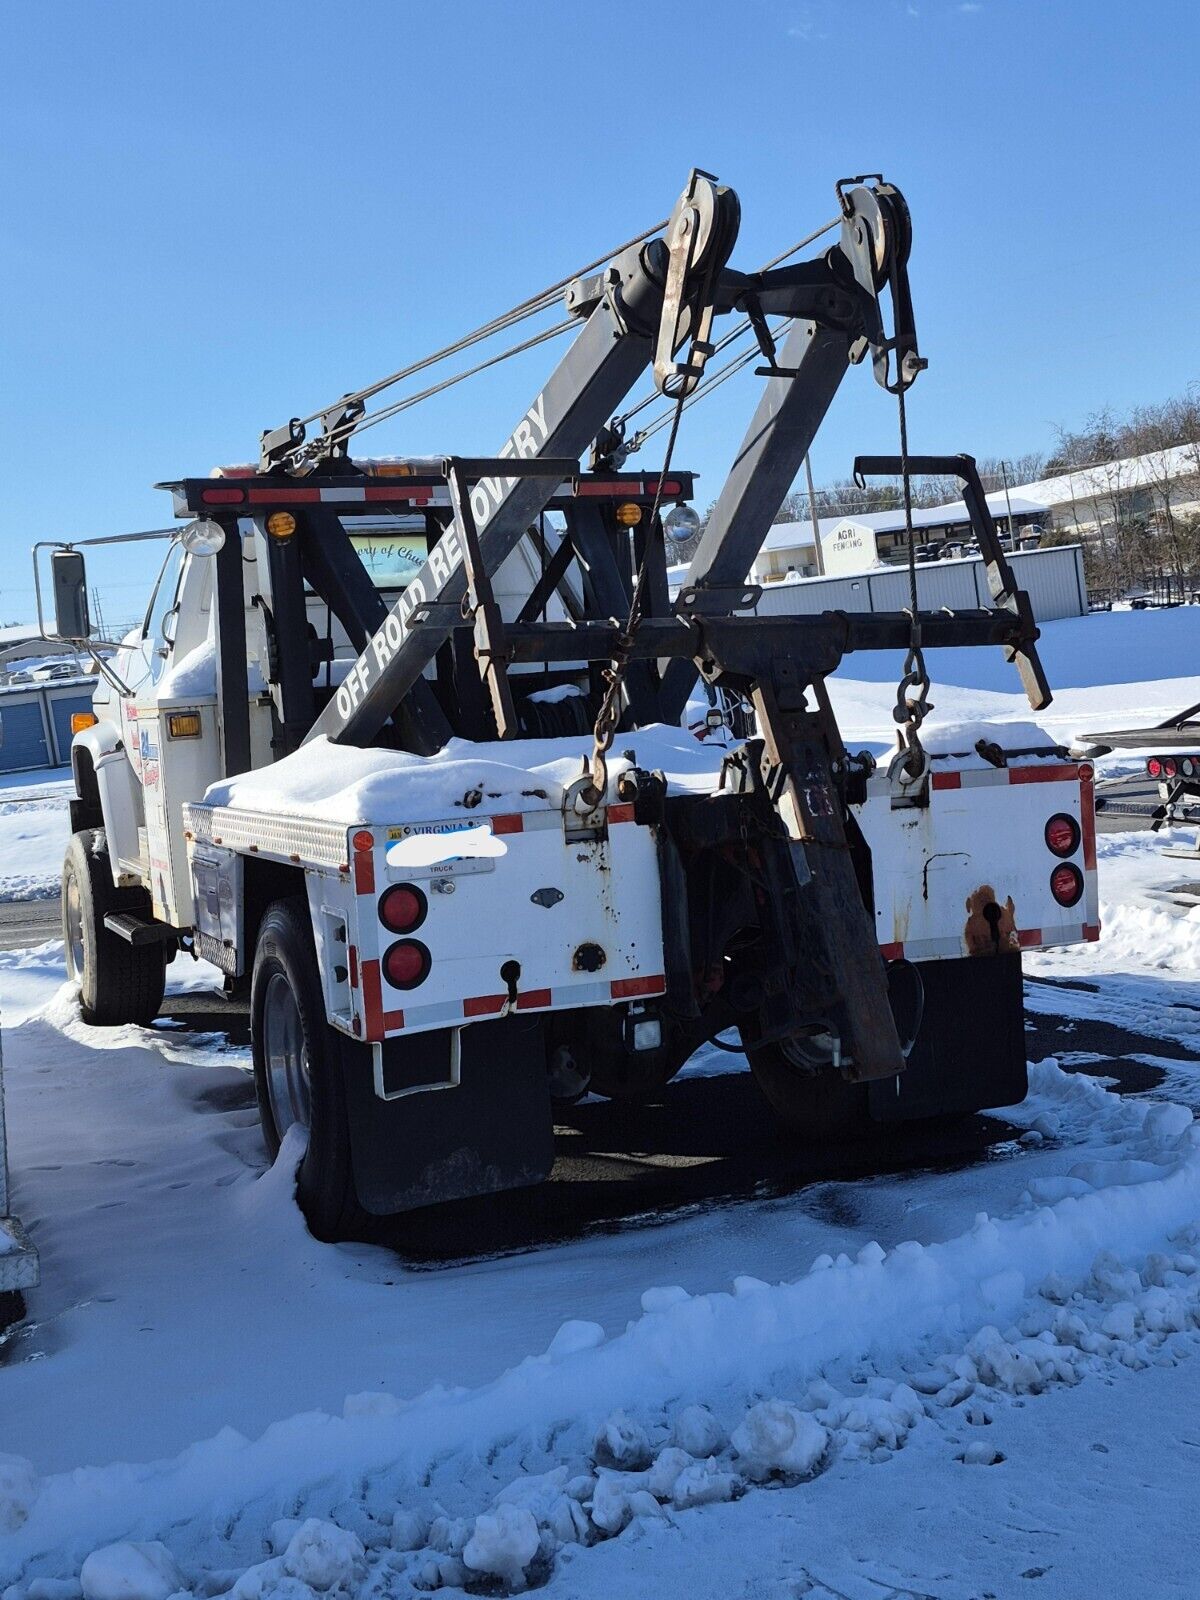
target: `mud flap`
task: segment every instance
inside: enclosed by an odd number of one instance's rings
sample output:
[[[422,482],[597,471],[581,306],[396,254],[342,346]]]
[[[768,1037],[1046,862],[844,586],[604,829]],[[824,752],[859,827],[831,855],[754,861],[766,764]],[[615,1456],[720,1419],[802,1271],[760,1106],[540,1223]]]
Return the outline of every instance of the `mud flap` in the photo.
[[[355,1187],[360,1205],[372,1215],[385,1216],[457,1199],[540,1183],[548,1176],[554,1159],[553,1129],[541,1019],[519,1016],[467,1026],[460,1033],[460,1083],[454,1087],[411,1093],[387,1102],[376,1095],[370,1050],[362,1047],[347,1052],[346,1096]],[[385,1041],[384,1052],[397,1057],[419,1041],[450,1040],[448,1033]]]
[[[869,1084],[868,1110],[875,1121],[888,1122],[958,1115],[1021,1102],[1028,1093],[1021,960],[1017,952],[990,956],[916,962],[924,984],[925,1000],[922,1024],[905,1073]]]

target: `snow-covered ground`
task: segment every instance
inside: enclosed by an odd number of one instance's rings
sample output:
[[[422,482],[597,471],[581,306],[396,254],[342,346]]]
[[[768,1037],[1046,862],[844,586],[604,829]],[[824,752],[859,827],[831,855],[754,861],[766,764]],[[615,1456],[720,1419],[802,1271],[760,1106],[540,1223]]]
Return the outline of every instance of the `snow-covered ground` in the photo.
[[[317,1245],[291,1203],[292,1146],[266,1170],[240,1048],[171,1028],[90,1030],[61,984],[61,947],[0,954],[9,1122],[17,1208],[41,1249],[43,1277],[25,1325],[0,1347],[0,1582],[6,1599],[162,1600],[179,1591],[249,1600],[482,1592],[539,1584],[563,1600],[646,1594],[872,1600],[1194,1595],[1200,1400],[1200,1135],[1188,1107],[1200,1103],[1200,1076],[1187,1058],[1200,1042],[1200,916],[1146,898],[1165,875],[1156,840],[1136,833],[1101,838],[1102,942],[1029,958],[1029,973],[1098,988],[1030,987],[1031,1006],[1147,1032],[1171,1043],[1167,1080],[1149,1095],[1124,1096],[1051,1060],[1034,1066],[1030,1100],[1006,1114],[1025,1135],[975,1163],[816,1186],[514,1256],[418,1271],[382,1247]],[[1200,694],[1187,649],[1186,612],[1083,619],[1046,629],[1050,681],[1066,685],[1040,721],[1059,737],[1125,720],[1156,721]],[[937,655],[933,697],[945,722],[1030,715],[997,651]],[[878,677],[838,679],[835,696],[850,742],[887,736],[893,687]],[[207,982],[189,963],[175,963],[173,982]]]
[[[70,831],[68,803],[73,787],[69,770],[55,769],[44,772],[20,773],[0,777],[0,900],[30,900],[57,896],[65,845]]]

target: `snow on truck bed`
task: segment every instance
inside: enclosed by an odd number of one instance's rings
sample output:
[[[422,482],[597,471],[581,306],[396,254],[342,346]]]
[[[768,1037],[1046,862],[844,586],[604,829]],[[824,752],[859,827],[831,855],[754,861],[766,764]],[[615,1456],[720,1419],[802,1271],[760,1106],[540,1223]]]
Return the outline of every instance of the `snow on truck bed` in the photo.
[[[323,735],[274,765],[212,785],[205,794],[205,804],[230,806],[239,810],[313,817],[349,825],[442,819],[466,808],[484,815],[561,807],[564,788],[581,775],[593,749],[590,735],[480,745],[454,738],[440,753],[428,758],[389,750],[363,750],[331,744]],[[698,741],[687,729],[658,725],[619,737],[609,764],[610,786],[632,764],[622,752],[633,750],[641,767],[666,770],[674,791],[711,789],[725,749]]]

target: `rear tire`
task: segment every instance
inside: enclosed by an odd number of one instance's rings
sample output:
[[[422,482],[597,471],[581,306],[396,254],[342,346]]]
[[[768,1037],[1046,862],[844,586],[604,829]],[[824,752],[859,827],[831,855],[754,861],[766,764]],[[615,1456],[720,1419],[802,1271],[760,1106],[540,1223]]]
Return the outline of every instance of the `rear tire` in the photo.
[[[95,1025],[150,1024],[161,1008],[165,987],[165,950],[162,943],[134,946],[103,926],[108,912],[133,912],[146,917],[153,916],[149,893],[141,888],[117,888],[113,881],[104,830],[90,828],[72,834],[64,861],[61,898],[63,931],[68,977],[79,984],[81,1013],[85,1022]]]
[[[268,1154],[274,1159],[291,1125],[298,1124],[307,1130],[307,1147],[297,1172],[297,1199],[314,1236],[326,1242],[363,1237],[371,1221],[358,1202],[354,1184],[345,1088],[345,1047],[341,1035],[327,1024],[308,905],[302,897],[275,901],[265,913],[260,926],[251,981],[251,1025],[254,1074],[261,1123]]]
[[[867,1084],[849,1082],[834,1068],[809,1073],[789,1061],[777,1044],[746,1047],[746,1055],[757,1084],[775,1111],[790,1128],[812,1139],[850,1140],[863,1136],[870,1126]]]

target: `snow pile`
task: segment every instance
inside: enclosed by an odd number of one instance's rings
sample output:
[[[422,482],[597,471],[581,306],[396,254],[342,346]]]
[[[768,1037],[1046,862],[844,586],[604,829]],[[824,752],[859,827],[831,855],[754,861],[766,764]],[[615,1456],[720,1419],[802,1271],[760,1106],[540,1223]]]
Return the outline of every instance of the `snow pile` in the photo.
[[[676,1286],[645,1291],[642,1314],[606,1341],[599,1329],[576,1319],[544,1351],[476,1390],[437,1388],[405,1402],[382,1394],[351,1397],[341,1418],[314,1413],[270,1427],[254,1442],[230,1432],[191,1447],[177,1461],[20,1480],[23,1519],[6,1543],[4,1577],[20,1581],[8,1600],[37,1600],[26,1587],[52,1552],[55,1571],[119,1539],[168,1530],[172,1556],[185,1570],[206,1572],[205,1593],[231,1592],[240,1600],[403,1577],[419,1591],[477,1582],[511,1590],[542,1581],[562,1554],[717,1505],[761,1485],[800,1485],[834,1467],[873,1466],[906,1449],[915,1436],[950,1442],[958,1416],[985,1426],[1001,1405],[1109,1371],[1175,1361],[1196,1349],[1200,1322],[1200,1135],[1188,1112],[1174,1104],[1123,1100],[1047,1061],[1032,1069],[1030,1102],[1010,1114],[1045,1141],[1065,1138],[1074,1128],[1100,1134],[1041,1199],[1034,1180],[1007,1216],[980,1216],[965,1233],[926,1246],[865,1244],[853,1255],[819,1256],[805,1277],[772,1285],[750,1277],[735,1279],[731,1292],[690,1295]],[[244,1563],[215,1589],[217,1570],[229,1570],[230,1546],[211,1544],[222,1506],[236,1511]],[[996,1464],[992,1446],[953,1457],[967,1465]],[[255,1189],[280,1188],[279,1168]]]
[[[144,1542],[122,1542],[94,1551],[83,1564],[80,1575],[83,1600],[164,1600],[185,1588],[183,1576],[165,1545],[158,1541]]]

